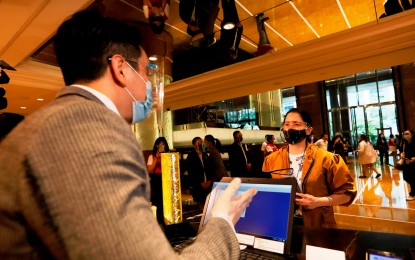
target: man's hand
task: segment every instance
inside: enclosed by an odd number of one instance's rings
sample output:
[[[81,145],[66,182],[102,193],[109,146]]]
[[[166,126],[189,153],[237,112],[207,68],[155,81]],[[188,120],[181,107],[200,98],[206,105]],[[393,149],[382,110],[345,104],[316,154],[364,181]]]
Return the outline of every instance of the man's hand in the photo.
[[[239,187],[241,182],[240,178],[235,178],[221,195],[213,207],[211,215],[213,217],[220,217],[235,225],[239,219],[241,215],[247,207],[251,201],[253,197],[257,192],[257,189],[250,189],[239,195],[240,196],[233,197],[237,191]]]

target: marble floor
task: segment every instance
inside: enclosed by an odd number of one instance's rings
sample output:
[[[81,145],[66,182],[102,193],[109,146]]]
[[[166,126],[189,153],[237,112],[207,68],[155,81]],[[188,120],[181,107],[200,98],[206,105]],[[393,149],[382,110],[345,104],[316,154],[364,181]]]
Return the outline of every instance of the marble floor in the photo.
[[[390,165],[380,165],[379,160],[375,166],[383,175],[377,179],[375,177],[377,173],[373,173],[371,177],[367,178],[358,178],[361,171],[361,166],[353,156],[348,156],[349,162],[348,166],[355,179],[355,183],[358,193],[352,205],[345,207],[338,206],[334,208],[336,220],[339,228],[363,230],[392,233],[415,235],[415,201],[405,201],[408,194],[409,185],[403,180],[402,171],[396,170]],[[390,156],[390,163],[393,164],[393,158]]]

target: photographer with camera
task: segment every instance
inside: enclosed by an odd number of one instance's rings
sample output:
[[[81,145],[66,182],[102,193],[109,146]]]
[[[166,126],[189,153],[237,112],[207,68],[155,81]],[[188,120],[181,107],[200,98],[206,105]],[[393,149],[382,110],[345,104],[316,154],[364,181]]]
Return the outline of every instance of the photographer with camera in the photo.
[[[403,177],[406,182],[410,185],[410,191],[408,197],[405,199],[408,201],[413,201],[415,198],[415,143],[414,138],[415,132],[412,130],[405,130],[403,134],[402,151],[403,151],[400,155],[404,162],[403,173]]]

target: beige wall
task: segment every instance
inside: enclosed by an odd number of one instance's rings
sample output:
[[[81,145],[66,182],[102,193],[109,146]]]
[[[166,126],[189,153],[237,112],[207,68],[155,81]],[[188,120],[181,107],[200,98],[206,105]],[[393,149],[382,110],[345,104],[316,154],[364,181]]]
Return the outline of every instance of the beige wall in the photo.
[[[325,99],[321,99],[326,93],[321,93],[320,88],[320,82],[313,83],[297,86],[295,89],[297,100],[297,107],[307,111],[311,115],[313,130],[316,139],[319,139],[321,134],[329,131],[324,126],[327,119],[327,112]]]

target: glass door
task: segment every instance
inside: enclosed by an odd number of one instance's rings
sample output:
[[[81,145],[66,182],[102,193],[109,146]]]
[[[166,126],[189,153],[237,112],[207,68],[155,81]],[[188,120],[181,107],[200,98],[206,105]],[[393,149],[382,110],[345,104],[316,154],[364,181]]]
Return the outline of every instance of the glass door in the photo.
[[[353,145],[354,149],[357,149],[359,141],[359,137],[362,133],[363,134],[367,135],[367,132],[366,115],[364,107],[351,107],[350,110],[350,124],[352,129],[351,130],[352,135],[351,138],[352,138],[351,143]]]
[[[376,144],[378,136],[378,129],[381,128],[380,107],[376,105],[372,105],[374,106],[369,106],[364,108],[364,109],[366,113],[366,121],[367,129],[366,134],[367,132],[368,139],[372,144]]]
[[[396,108],[396,104],[388,104],[386,105],[382,105],[381,108],[382,116],[383,128],[391,128],[391,134],[395,134],[394,135],[398,133],[397,123]],[[389,137],[390,136],[385,133],[386,138],[388,139]]]

